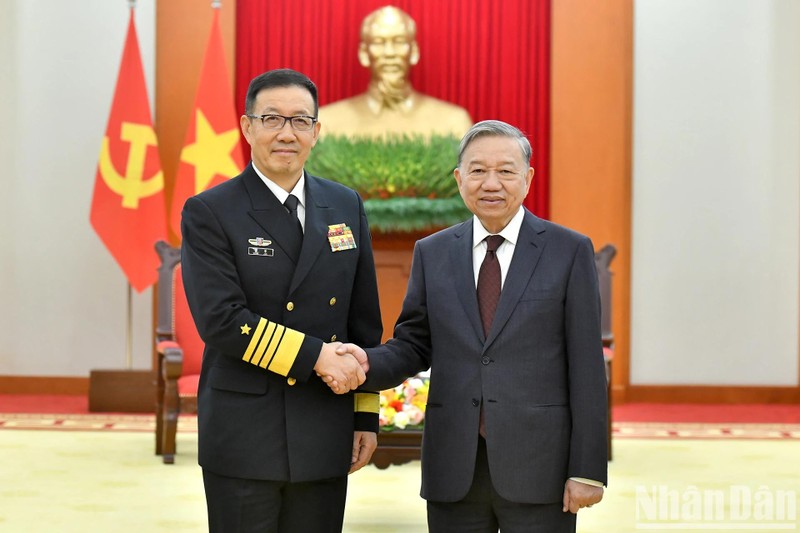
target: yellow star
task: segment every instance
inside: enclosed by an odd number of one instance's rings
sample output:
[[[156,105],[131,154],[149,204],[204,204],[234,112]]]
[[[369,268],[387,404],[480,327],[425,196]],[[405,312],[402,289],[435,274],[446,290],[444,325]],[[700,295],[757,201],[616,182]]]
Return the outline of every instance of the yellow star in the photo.
[[[249,335],[251,330],[251,329],[247,323],[246,324],[240,327],[243,335]]]
[[[238,149],[239,130],[234,128],[220,133],[215,132],[213,128],[199,107],[196,111],[196,134],[195,143],[185,147],[181,154],[181,160],[195,166],[195,192],[199,193],[206,189],[216,175],[220,175],[230,178],[239,174],[240,170],[231,155],[232,149]]]

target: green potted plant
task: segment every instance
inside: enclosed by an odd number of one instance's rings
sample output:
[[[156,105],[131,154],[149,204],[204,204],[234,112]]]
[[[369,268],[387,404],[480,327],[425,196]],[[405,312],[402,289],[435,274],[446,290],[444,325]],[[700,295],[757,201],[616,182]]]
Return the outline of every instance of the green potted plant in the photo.
[[[358,138],[330,135],[320,139],[306,163],[309,172],[339,182],[356,190],[364,198],[367,215],[372,229],[383,233],[423,231],[448,226],[466,219],[471,216],[460,197],[452,172],[456,165],[459,140],[454,137],[437,135],[426,138],[420,136],[394,135],[381,139],[364,137]]]

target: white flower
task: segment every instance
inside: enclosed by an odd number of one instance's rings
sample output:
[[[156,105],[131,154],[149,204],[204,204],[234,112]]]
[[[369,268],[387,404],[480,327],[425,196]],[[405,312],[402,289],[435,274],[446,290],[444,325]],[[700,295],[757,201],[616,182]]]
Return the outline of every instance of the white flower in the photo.
[[[418,378],[412,378],[408,380],[408,382],[409,386],[415,390],[415,391],[423,387],[424,383],[422,379]]]
[[[409,417],[407,413],[403,412],[398,412],[394,418],[394,425],[400,429],[404,429],[408,425],[409,421]]]

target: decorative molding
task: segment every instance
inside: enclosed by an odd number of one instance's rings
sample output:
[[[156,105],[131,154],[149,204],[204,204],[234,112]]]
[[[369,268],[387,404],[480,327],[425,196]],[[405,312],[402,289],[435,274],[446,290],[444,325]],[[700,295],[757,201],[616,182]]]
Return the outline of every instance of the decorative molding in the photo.
[[[0,376],[0,393],[5,394],[37,394],[60,395],[83,395],[88,394],[89,388],[89,377],[64,377],[42,376]]]
[[[750,403],[775,404],[785,404],[800,403],[800,386],[787,387],[775,386],[707,386],[681,385],[629,385],[622,390],[622,398],[619,403],[630,402],[658,403],[741,404]],[[617,401],[616,390],[614,400]]]

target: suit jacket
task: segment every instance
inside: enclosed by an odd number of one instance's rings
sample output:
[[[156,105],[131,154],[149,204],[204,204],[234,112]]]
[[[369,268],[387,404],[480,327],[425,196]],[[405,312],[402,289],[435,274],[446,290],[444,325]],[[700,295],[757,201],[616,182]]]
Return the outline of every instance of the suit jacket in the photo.
[[[539,219],[526,210],[520,232],[489,335],[484,336],[480,318],[472,264],[473,219],[416,242],[406,298],[392,338],[387,344],[368,351],[370,366],[366,386],[382,389],[397,385],[402,379],[430,367],[431,373],[422,449],[422,496],[428,500],[450,502],[464,498],[472,482],[477,448],[480,405],[483,400],[488,458],[493,485],[502,497],[520,503],[560,503],[567,478],[575,476],[607,482],[606,385],[601,340],[599,295],[591,240],[559,225]]]
[[[205,468],[225,476],[255,479],[306,481],[347,475],[350,464],[354,430],[377,431],[378,395],[363,393],[336,396],[313,371],[322,343],[333,340],[362,342],[371,347],[380,342],[382,328],[370,236],[362,202],[357,193],[341,185],[306,174],[305,231],[300,254],[296,262],[289,252],[296,231],[292,217],[249,165],[241,175],[187,200],[182,213],[182,271],[188,302],[200,336],[206,342],[198,391],[199,463]],[[333,252],[328,234],[344,227],[351,229],[356,247]]]

